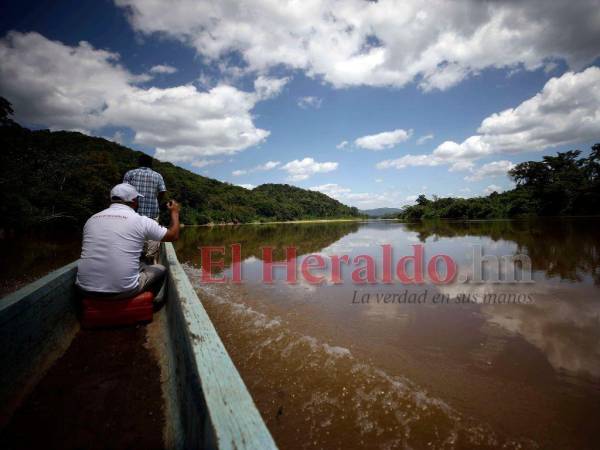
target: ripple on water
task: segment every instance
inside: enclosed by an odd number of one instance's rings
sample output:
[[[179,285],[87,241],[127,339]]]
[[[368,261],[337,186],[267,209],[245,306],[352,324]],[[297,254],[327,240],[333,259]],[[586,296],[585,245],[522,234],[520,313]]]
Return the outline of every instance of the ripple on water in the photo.
[[[196,282],[195,287],[275,439],[281,448],[355,448],[362,447],[388,449],[399,448],[438,448],[442,449],[485,448],[537,448],[536,444],[526,439],[510,440],[494,432],[485,424],[462,415],[440,399],[435,398],[405,377],[389,374],[366,361],[359,360],[347,348],[331,345],[292,329],[286,321],[279,317],[271,317],[243,303],[243,297],[234,285],[201,285]],[[198,280],[197,269],[185,266],[191,280]]]

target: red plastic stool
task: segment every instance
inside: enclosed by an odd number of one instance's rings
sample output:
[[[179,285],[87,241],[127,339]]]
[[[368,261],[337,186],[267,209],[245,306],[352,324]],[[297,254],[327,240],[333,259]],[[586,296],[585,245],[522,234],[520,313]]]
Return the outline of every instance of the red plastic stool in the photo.
[[[101,300],[90,298],[83,298],[83,305],[82,326],[85,328],[92,328],[134,324],[140,322],[151,322],[153,317],[153,304],[154,294],[150,292],[144,292],[134,297],[120,300]]]

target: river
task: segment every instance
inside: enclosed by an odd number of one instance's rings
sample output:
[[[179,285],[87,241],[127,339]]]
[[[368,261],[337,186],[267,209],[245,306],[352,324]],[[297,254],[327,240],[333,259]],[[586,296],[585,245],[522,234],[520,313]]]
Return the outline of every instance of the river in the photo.
[[[17,235],[12,235],[4,233],[0,233],[0,275],[0,299],[14,291],[54,270],[79,258],[81,247],[81,239],[78,233],[61,233],[51,232],[45,233],[39,232]]]
[[[392,222],[358,222],[252,225],[186,228],[176,246],[178,255],[274,437],[281,449],[354,448],[599,448],[600,385],[600,219],[547,219],[528,221],[441,222],[429,224],[404,224]],[[455,280],[444,285],[425,276],[424,284],[404,284],[394,275],[390,283],[382,283],[384,245],[393,251],[393,270],[400,257],[414,254],[415,246],[422,246],[426,263],[436,254],[448,255],[459,270]],[[499,283],[493,264],[484,264],[483,283],[461,282],[476,271],[473,261],[477,248],[486,256],[526,255],[531,264],[531,282],[527,282],[526,264],[516,266],[523,271],[519,282]],[[224,267],[211,270],[214,278],[234,276],[230,244],[241,244],[241,283],[206,283],[201,280],[201,247],[225,246],[225,254],[213,253],[214,261],[223,260]],[[276,269],[274,284],[262,283],[263,246],[275,247],[275,259],[282,259],[284,247],[296,246],[299,277],[296,284],[286,283],[286,269]],[[377,281],[358,285],[350,276],[355,266],[343,265],[338,283],[331,282],[331,257],[335,255],[369,255],[375,260]],[[323,257],[326,269],[313,269],[311,274],[323,274],[329,281],[317,285],[301,275],[301,263],[309,253]]]

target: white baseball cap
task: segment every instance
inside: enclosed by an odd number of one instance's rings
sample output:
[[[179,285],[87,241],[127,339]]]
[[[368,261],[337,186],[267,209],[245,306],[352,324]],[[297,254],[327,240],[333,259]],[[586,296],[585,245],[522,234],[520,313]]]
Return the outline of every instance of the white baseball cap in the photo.
[[[138,197],[144,197],[143,195],[139,194],[135,187],[128,183],[122,183],[117,185],[112,188],[110,193],[111,199],[117,198],[121,200],[126,202],[130,202],[134,200]]]

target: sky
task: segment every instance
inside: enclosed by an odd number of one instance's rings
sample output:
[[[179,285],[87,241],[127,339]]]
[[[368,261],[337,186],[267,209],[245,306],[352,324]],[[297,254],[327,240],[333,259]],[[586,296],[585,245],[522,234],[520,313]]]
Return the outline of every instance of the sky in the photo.
[[[255,1],[131,0],[25,1],[4,1],[0,7],[0,94],[13,104],[16,120],[27,127],[72,130],[106,138],[209,177],[250,188],[265,183],[286,183],[323,192],[343,202],[362,209],[410,205],[419,194],[471,197],[512,188],[507,172],[517,163],[576,148],[586,153],[600,138],[600,0],[559,1],[551,0],[378,1],[352,0]]]

